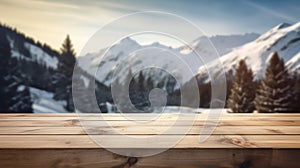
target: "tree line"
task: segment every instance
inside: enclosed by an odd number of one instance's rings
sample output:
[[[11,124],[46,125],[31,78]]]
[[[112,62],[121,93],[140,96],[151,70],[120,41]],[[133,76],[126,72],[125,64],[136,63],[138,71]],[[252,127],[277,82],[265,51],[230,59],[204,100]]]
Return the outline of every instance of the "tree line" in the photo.
[[[8,40],[5,34],[1,28],[0,30],[0,59],[1,57],[0,66],[0,102],[1,100],[0,112],[16,112],[20,111],[25,112],[32,112],[32,103],[28,86],[28,83],[24,79],[26,78],[21,71],[20,63],[17,58],[11,56],[11,48]]]
[[[60,53],[52,49],[46,44],[42,45],[40,42],[36,42],[32,39],[19,32],[15,29],[0,24],[0,76],[1,74],[0,83],[0,97],[1,101],[0,112],[33,112],[33,100],[30,91],[30,87],[32,87],[54,93],[54,98],[57,100],[65,100],[67,103],[65,107],[68,111],[74,111],[71,89],[72,79],[72,73],[76,60],[74,50],[68,35],[62,46]],[[29,50],[25,47],[25,43],[33,44],[41,48],[45,52],[49,54],[50,56],[58,58],[58,68],[54,69],[40,62],[30,60],[31,54]],[[17,51],[21,55],[29,59],[24,59],[12,56],[12,50]],[[13,46],[10,45],[9,37],[13,42]]]
[[[267,65],[263,79],[259,80],[254,80],[253,73],[251,69],[247,67],[245,60],[240,60],[233,78],[233,82],[230,91],[230,95],[227,101],[227,106],[231,112],[236,113],[250,113],[256,110],[261,113],[271,113],[276,112],[280,113],[287,112],[298,112],[300,109],[298,103],[300,99],[300,76],[295,73],[290,72],[286,66],[283,59],[279,57],[276,52],[271,55],[268,65]]]
[[[117,105],[119,110],[127,112],[150,112],[155,110],[155,104],[150,104],[152,103],[149,98],[150,92],[155,88],[159,89],[163,92],[166,97],[162,99],[166,99],[165,105],[180,106],[180,91],[178,87],[178,83],[174,77],[166,72],[153,68],[152,68],[142,70],[135,74],[132,73],[130,68],[126,73],[126,74],[122,80],[118,77],[113,82],[111,87],[115,93],[118,93],[118,95],[112,99],[112,103]],[[159,74],[165,77],[159,81],[155,80],[155,76],[151,76],[154,74]]]

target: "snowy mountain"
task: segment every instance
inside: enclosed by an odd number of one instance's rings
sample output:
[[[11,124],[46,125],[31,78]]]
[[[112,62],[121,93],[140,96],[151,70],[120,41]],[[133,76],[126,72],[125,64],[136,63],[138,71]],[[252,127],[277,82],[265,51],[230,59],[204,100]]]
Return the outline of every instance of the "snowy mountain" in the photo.
[[[130,72],[137,76],[139,71],[146,68],[145,75],[147,75],[144,80],[148,82],[149,77],[158,84],[166,89],[169,81],[169,73],[182,83],[187,83],[196,74],[205,92],[211,89],[206,85],[209,79],[202,62],[191,48],[192,48],[202,57],[210,57],[212,53],[208,48],[207,37],[200,37],[193,41],[192,47],[184,46],[173,48],[156,42],[148,45],[142,45],[130,38],[126,38],[118,42],[109,48],[104,48],[95,53],[91,53],[77,58],[82,76],[80,76],[78,85],[90,88],[92,76],[96,73],[97,84],[96,93],[98,95],[97,100],[99,104],[113,104],[110,85],[114,75],[118,78],[119,82],[123,83],[127,76]],[[247,63],[253,70],[256,78],[262,77],[271,53],[276,52],[285,60],[287,66],[293,71],[300,71],[300,22],[293,25],[285,24],[281,24],[273,28],[260,36],[253,33],[241,35],[219,36],[208,37],[220,54],[223,65],[226,72],[233,72],[239,59],[245,59]],[[13,65],[17,65],[19,71],[16,75],[22,81],[17,85],[24,86],[28,86],[31,98],[33,102],[33,111],[41,113],[48,112],[65,112],[63,106],[67,103],[63,101],[57,101],[53,97],[56,87],[52,80],[53,76],[60,74],[57,69],[59,62],[59,53],[47,45],[39,43],[19,32],[8,27],[0,25],[0,32],[5,34],[6,45],[11,54],[6,55],[18,61]],[[77,101],[82,103],[80,110],[89,112],[93,112],[96,107],[89,104],[91,98],[82,96]],[[213,59],[207,66],[213,67],[214,71],[213,75],[220,75],[220,68]],[[172,91],[168,92],[173,94],[175,101],[177,93],[176,86]],[[207,102],[203,102],[203,107],[207,106]],[[85,89],[79,88],[80,91],[85,92]],[[206,100],[206,97],[201,97],[202,100]],[[7,59],[5,55],[3,57]]]
[[[51,55],[46,52],[41,48],[33,44],[26,42],[25,41],[24,46],[29,52],[30,57],[24,55],[20,52],[19,52],[17,47],[15,46],[15,42],[13,39],[7,38],[9,39],[12,50],[12,56],[17,58],[22,59],[33,62],[37,62],[37,63],[45,65],[50,68],[56,69],[57,68],[58,60],[58,55],[55,54]]]
[[[256,78],[260,78],[264,75],[264,71],[268,63],[268,60],[272,52],[276,52],[283,58],[287,66],[292,70],[299,68],[300,58],[300,22],[299,22],[292,25],[285,23],[280,24],[263,34],[259,38],[244,45],[240,47],[234,49],[220,59],[223,64],[225,72],[230,72],[228,71],[234,70],[239,60],[244,59],[248,65],[253,71]],[[216,67],[214,75],[219,75],[221,70],[220,66],[217,65],[217,61],[212,61],[208,66]],[[208,78],[208,75],[202,74],[197,75],[203,78]],[[206,68],[203,66],[199,68],[199,72],[203,72]]]
[[[286,64],[291,70],[295,71],[299,71],[300,69],[300,52],[294,56],[292,56],[294,57],[290,59]]]
[[[230,52],[235,48],[252,41],[259,37],[259,34],[253,33],[248,33],[241,35],[235,34],[237,35],[218,35],[210,37],[209,39],[212,43],[220,55],[222,56]],[[205,45],[208,45],[204,43],[206,37],[200,37],[193,41],[192,46],[193,49],[196,50],[201,53],[208,52],[204,50],[206,49]],[[181,52],[184,53],[189,53],[193,51],[188,47],[181,47]]]
[[[57,71],[58,59],[59,53],[52,49],[48,45],[37,42],[21,33],[16,30],[4,25],[0,25],[1,41],[1,65],[6,65],[7,67],[3,66],[1,70],[3,78],[7,77],[7,79],[0,82],[4,82],[11,78],[11,84],[18,88],[15,92],[13,87],[9,87],[5,85],[7,92],[11,92],[11,98],[5,91],[0,95],[1,99],[12,100],[16,100],[16,104],[24,104],[24,107],[28,105],[32,107],[33,112],[41,112],[41,110],[37,104],[39,104],[43,98],[44,93],[49,93],[55,91],[55,86],[53,86],[52,77]],[[51,108],[43,108],[42,112],[52,112]],[[52,104],[56,104],[61,106],[61,102],[56,101],[52,99]],[[29,92],[27,95],[25,89],[19,89],[20,88],[25,88],[25,86],[29,88],[28,91]],[[26,101],[21,100],[20,98],[17,100],[18,97],[22,97],[26,98]],[[30,99],[33,104],[30,104]],[[50,99],[49,95],[47,99]]]
[[[195,49],[200,55],[209,57],[210,53],[205,49],[207,44],[203,39],[207,37],[200,37],[193,42],[191,47],[183,46],[182,47],[174,48],[163,45],[159,43],[155,43],[148,45],[141,45],[132,39],[130,38],[126,38],[109,48],[105,48],[96,53],[88,54],[84,56],[80,56],[78,59],[79,64],[83,69],[92,74],[97,71],[96,78],[107,85],[111,83],[110,81],[115,72],[119,72],[116,74],[121,74],[118,78],[122,81],[130,69],[134,72],[147,67],[154,67],[161,68],[168,71],[169,73],[176,74],[175,77],[184,83],[189,80],[192,76],[198,72],[198,68],[203,64],[192,50],[191,48]],[[234,48],[240,46],[257,38],[258,34],[252,33],[250,34],[222,36],[214,36],[209,38],[215,46],[217,50],[221,55],[229,52]],[[148,75],[152,77],[156,81],[160,81],[166,78],[160,70],[155,71],[151,70]],[[192,74],[190,75],[181,75],[183,74]],[[105,54],[105,57],[101,57]]]
[[[32,62],[35,62],[39,64],[44,65],[50,68],[55,69],[57,68],[58,58],[59,53],[47,45],[45,44],[41,44],[40,42],[36,42],[32,39],[17,31],[5,26],[0,25],[0,29],[5,33],[10,44],[11,51],[12,57],[16,57],[20,60],[24,60]]]
[[[67,102],[54,99],[54,94],[58,85],[55,82],[56,77],[64,74],[58,70],[58,65],[63,63],[59,59],[60,54],[58,52],[47,45],[37,42],[14,29],[10,27],[0,24],[0,50],[1,76],[3,77],[1,81],[1,86],[6,88],[7,92],[0,92],[0,100],[10,100],[6,102],[11,102],[17,97],[29,97],[27,102],[18,101],[18,103],[27,105],[32,107],[32,111],[36,113],[44,113],[67,112],[64,108]],[[100,102],[106,102],[109,97],[109,89],[104,85],[96,81],[97,89],[101,94],[98,98]],[[91,76],[83,70],[79,69],[81,77],[76,81],[80,84],[83,83],[83,88],[78,88],[81,89],[90,87]],[[24,88],[28,88],[29,93],[24,96],[20,92],[25,90]],[[84,102],[85,104],[81,106],[92,112],[91,108],[87,109],[88,103]],[[62,88],[67,86],[61,83]],[[9,89],[10,85],[15,87]],[[0,103],[0,107],[5,105]],[[31,99],[33,104],[29,103]],[[7,107],[3,112],[8,109]]]

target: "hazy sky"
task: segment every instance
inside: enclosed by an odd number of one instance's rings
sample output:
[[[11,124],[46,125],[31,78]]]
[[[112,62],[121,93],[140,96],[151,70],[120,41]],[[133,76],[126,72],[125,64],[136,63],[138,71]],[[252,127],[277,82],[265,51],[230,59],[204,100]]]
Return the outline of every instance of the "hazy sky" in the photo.
[[[58,50],[67,33],[70,35],[76,50],[79,54],[83,46],[92,35],[104,25],[124,15],[141,11],[160,11],[173,13],[181,16],[191,21],[203,30],[209,35],[224,34],[235,34],[255,32],[262,33],[274,26],[282,22],[293,23],[300,21],[300,0],[267,0],[263,1],[255,0],[163,0],[90,0],[86,1],[80,0],[0,0],[0,22],[15,27],[20,31],[42,42],[47,43]],[[121,28],[113,31],[126,31]]]

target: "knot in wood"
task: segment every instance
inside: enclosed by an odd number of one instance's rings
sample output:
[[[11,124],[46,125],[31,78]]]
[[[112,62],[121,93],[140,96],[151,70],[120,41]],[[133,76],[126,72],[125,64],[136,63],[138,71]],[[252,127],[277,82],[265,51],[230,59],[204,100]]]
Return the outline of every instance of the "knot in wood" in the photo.
[[[132,166],[137,163],[138,159],[135,157],[129,157],[127,161],[124,166],[124,168],[130,168]]]

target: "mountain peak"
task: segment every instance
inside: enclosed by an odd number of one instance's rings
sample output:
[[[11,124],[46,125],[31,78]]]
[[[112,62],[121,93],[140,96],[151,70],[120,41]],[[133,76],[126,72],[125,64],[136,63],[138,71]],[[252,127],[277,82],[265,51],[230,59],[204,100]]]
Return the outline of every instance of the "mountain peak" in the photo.
[[[282,23],[276,26],[272,29],[269,31],[283,31],[287,32],[291,31],[298,30],[300,29],[300,22],[297,22],[293,24],[283,23]]]
[[[280,37],[284,37],[285,35],[294,31],[294,30],[298,30],[300,26],[300,22],[294,24],[292,24],[294,25],[286,23],[282,23],[274,27],[265,33],[260,36],[256,41],[258,42],[265,41],[273,37],[274,38],[276,38],[273,41],[280,38]]]
[[[227,73],[235,68],[238,60],[244,59],[252,70],[256,79],[262,78],[272,53],[277,52],[280,57],[285,61],[288,66],[294,69],[298,68],[299,63],[299,59],[300,47],[299,49],[300,41],[300,33],[299,35],[300,27],[300,22],[299,22],[292,25],[284,23],[282,23],[271,29],[262,35],[256,40],[248,43],[238,48],[236,48],[227,54],[220,58],[225,70]],[[223,69],[216,69],[214,73],[217,75],[221,74]],[[216,66],[212,62],[209,66]]]
[[[127,37],[123,38],[122,40],[120,40],[118,44],[132,45],[139,45],[136,41],[129,37]]]
[[[274,29],[278,30],[281,29],[291,26],[291,24],[283,22],[284,23],[281,23],[273,28]]]

